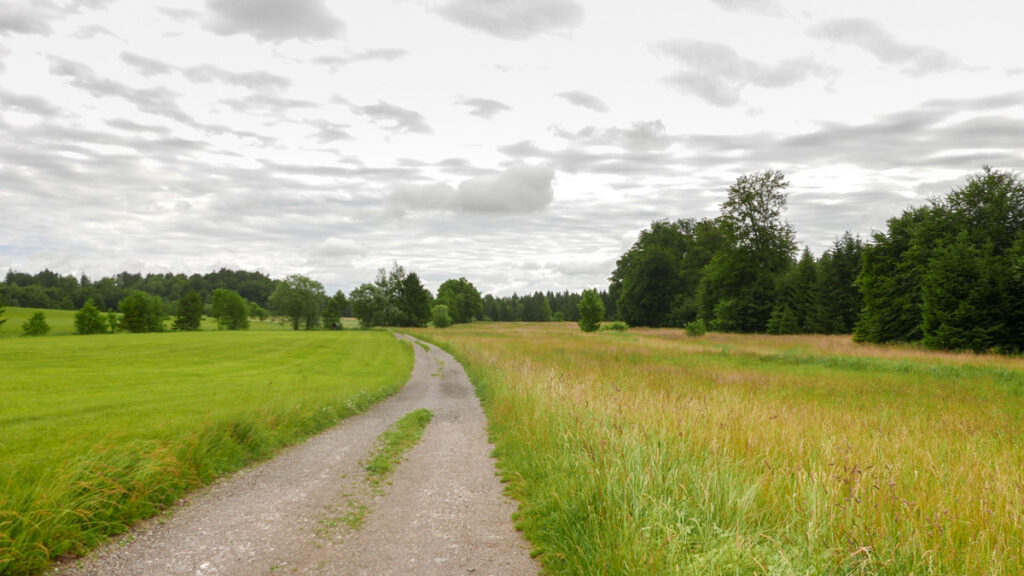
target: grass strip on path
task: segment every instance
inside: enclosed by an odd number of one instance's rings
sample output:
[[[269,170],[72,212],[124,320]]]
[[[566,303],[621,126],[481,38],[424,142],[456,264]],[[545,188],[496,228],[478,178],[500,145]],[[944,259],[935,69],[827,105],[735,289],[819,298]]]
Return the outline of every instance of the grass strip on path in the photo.
[[[419,441],[426,427],[432,419],[432,412],[426,409],[419,409],[408,413],[397,421],[380,436],[378,446],[365,465],[371,486],[377,488],[383,483],[397,464],[403,459],[403,455]]]

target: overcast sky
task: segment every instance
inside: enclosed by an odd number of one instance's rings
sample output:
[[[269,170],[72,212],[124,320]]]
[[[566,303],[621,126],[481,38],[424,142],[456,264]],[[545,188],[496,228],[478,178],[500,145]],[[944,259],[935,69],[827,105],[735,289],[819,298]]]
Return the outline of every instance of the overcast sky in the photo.
[[[467,276],[485,294],[604,287],[618,257],[653,219],[714,216],[736,176],[765,168],[781,168],[791,182],[788,217],[803,244],[819,253],[845,229],[865,236],[910,205],[947,192],[984,164],[1018,170],[1024,163],[1024,4],[1018,1],[649,0],[611,1],[541,0],[0,0],[0,272],[51,270],[97,277],[122,271],[202,273],[222,267],[264,271],[275,278],[300,272],[346,292],[394,261],[419,274],[432,290],[449,277]]]

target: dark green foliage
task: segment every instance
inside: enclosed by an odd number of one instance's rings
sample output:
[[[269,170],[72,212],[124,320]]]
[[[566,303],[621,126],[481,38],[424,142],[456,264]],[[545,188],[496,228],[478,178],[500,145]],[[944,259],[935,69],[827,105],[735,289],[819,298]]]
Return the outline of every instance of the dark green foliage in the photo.
[[[349,300],[354,314],[363,328],[368,328],[380,325],[387,325],[391,316],[393,307],[384,289],[374,284],[365,283],[350,292]]]
[[[847,232],[824,253],[817,266],[817,272],[812,294],[812,304],[805,318],[805,326],[809,332],[829,334],[852,333],[863,306],[863,300],[855,284],[861,268],[863,245],[861,239]]]
[[[44,270],[36,274],[9,271],[0,286],[0,290],[8,296],[10,305],[54,309],[78,309],[90,298],[101,311],[114,310],[119,302],[135,290],[157,295],[167,302],[174,303],[190,290],[198,291],[202,298],[209,298],[216,288],[226,288],[236,290],[246,299],[265,306],[275,283],[263,273],[222,269],[205,275],[165,274],[139,274],[124,272],[94,281],[83,275],[77,278],[71,275],[61,275],[49,270]]]
[[[449,309],[446,305],[440,304],[433,307],[431,312],[432,322],[435,327],[440,328],[446,328],[452,324],[452,319],[449,313]]]
[[[522,320],[530,322],[546,322],[551,320],[553,315],[551,309],[550,302],[546,296],[540,292],[536,292],[531,296],[524,296],[522,300]]]
[[[320,283],[302,275],[291,275],[279,283],[270,296],[269,303],[272,311],[276,314],[287,318],[295,331],[304,325],[307,330],[316,328],[319,324],[323,303],[325,299],[324,288]]]
[[[1024,182],[1018,174],[985,168],[945,198],[932,201],[929,206],[909,210],[890,220],[887,232],[875,234],[872,243],[865,248],[862,269],[857,283],[863,295],[865,306],[856,328],[856,339],[875,342],[923,340],[931,348],[1016,351],[1024,349],[1024,317],[1020,285],[1016,280],[1015,264],[1024,227]]]
[[[342,329],[341,318],[348,307],[348,302],[343,291],[339,290],[328,300],[323,309],[322,318],[323,324],[326,328],[331,329],[338,330]]]
[[[152,332],[161,332],[165,329],[163,323],[166,316],[162,299],[158,296],[135,290],[119,303],[118,307],[122,314],[119,324],[119,328],[133,333]]]
[[[696,295],[707,264],[721,247],[723,239],[722,231],[715,221],[686,219],[674,221],[653,221],[649,230],[642,231],[637,241],[618,261],[612,276],[609,294],[618,316],[632,325],[651,326],[680,326],[696,317],[697,313]]]
[[[2,317],[4,316],[6,311],[4,306],[1,301],[0,304],[0,326],[2,326],[5,322],[6,324],[7,319]]]
[[[51,328],[46,321],[44,312],[37,312],[22,324],[23,336],[42,336],[49,332]]]
[[[260,320],[265,320],[270,317],[270,312],[256,303],[254,302],[249,302],[249,314],[250,318],[256,318]]]
[[[775,169],[742,175],[730,189],[727,200],[722,204],[722,216],[718,219],[726,242],[714,255],[707,267],[701,283],[698,299],[702,318],[711,318],[715,329],[725,331],[754,332],[764,331],[776,299],[776,284],[792,265],[792,259],[796,249],[793,227],[781,218],[787,203],[785,190],[788,186],[783,174]]]
[[[190,290],[178,301],[178,313],[174,321],[173,326],[174,330],[183,331],[194,331],[199,329],[202,318],[203,310],[203,303],[199,294],[195,290]]]
[[[483,303],[480,294],[472,283],[461,276],[458,280],[452,279],[446,281],[439,286],[436,302],[447,306],[452,317],[453,323],[468,323],[476,319],[481,319],[483,314]]]
[[[249,326],[249,304],[237,291],[221,288],[213,292],[211,308],[212,315],[217,321],[218,329],[233,330],[247,330]]]
[[[585,290],[582,295],[582,298],[579,304],[579,317],[578,324],[581,330],[585,332],[590,332],[597,331],[600,327],[605,311],[604,304],[596,290]]]
[[[85,335],[106,333],[108,329],[108,323],[90,298],[75,315],[74,325],[77,334]]]
[[[432,294],[422,284],[417,274],[413,272],[407,275],[397,283],[397,296],[399,315],[397,326],[426,326],[431,317]]]
[[[704,335],[707,330],[705,323],[702,319],[698,318],[698,319],[685,324],[685,330],[687,335],[691,337],[699,337]]]
[[[779,304],[773,310],[769,318],[766,328],[767,333],[772,334],[796,334],[802,332],[800,324],[794,311],[787,304]]]
[[[423,286],[417,274],[407,273],[403,267],[395,263],[390,271],[383,268],[379,269],[374,284],[364,284],[351,292],[350,299],[353,313],[364,328],[375,326],[425,326],[430,319],[431,295]]]

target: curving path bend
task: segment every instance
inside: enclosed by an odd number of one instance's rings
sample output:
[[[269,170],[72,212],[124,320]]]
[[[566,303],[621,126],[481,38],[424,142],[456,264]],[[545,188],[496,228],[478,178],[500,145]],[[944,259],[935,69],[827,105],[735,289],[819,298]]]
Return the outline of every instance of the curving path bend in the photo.
[[[537,575],[540,566],[529,557],[529,545],[514,528],[511,517],[516,505],[503,496],[486,433],[486,418],[463,369],[450,355],[431,345],[422,346],[410,336],[397,336],[412,343],[416,360],[409,383],[394,396],[262,464],[250,467],[195,494],[171,514],[142,523],[133,532],[79,560],[55,566],[52,574],[83,576],[239,576],[291,574],[310,575]],[[390,477],[390,484],[382,494],[373,494],[367,487],[361,462],[372,449],[378,436],[401,416],[422,407],[435,413],[423,436]],[[352,528],[342,518],[360,512],[365,505],[365,519],[359,528]]]

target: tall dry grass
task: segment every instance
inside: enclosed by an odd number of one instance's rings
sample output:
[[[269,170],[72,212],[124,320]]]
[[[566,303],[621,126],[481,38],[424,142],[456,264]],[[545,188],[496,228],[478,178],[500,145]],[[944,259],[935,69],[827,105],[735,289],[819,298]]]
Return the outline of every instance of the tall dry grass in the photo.
[[[1023,359],[928,352],[913,348],[856,345],[848,337],[710,335],[694,340],[674,330],[633,330],[625,334],[584,334],[566,325],[485,325],[417,332],[453,351],[467,366],[484,399],[503,472],[521,505],[519,522],[552,574],[1023,574],[1024,566],[1024,365]]]

